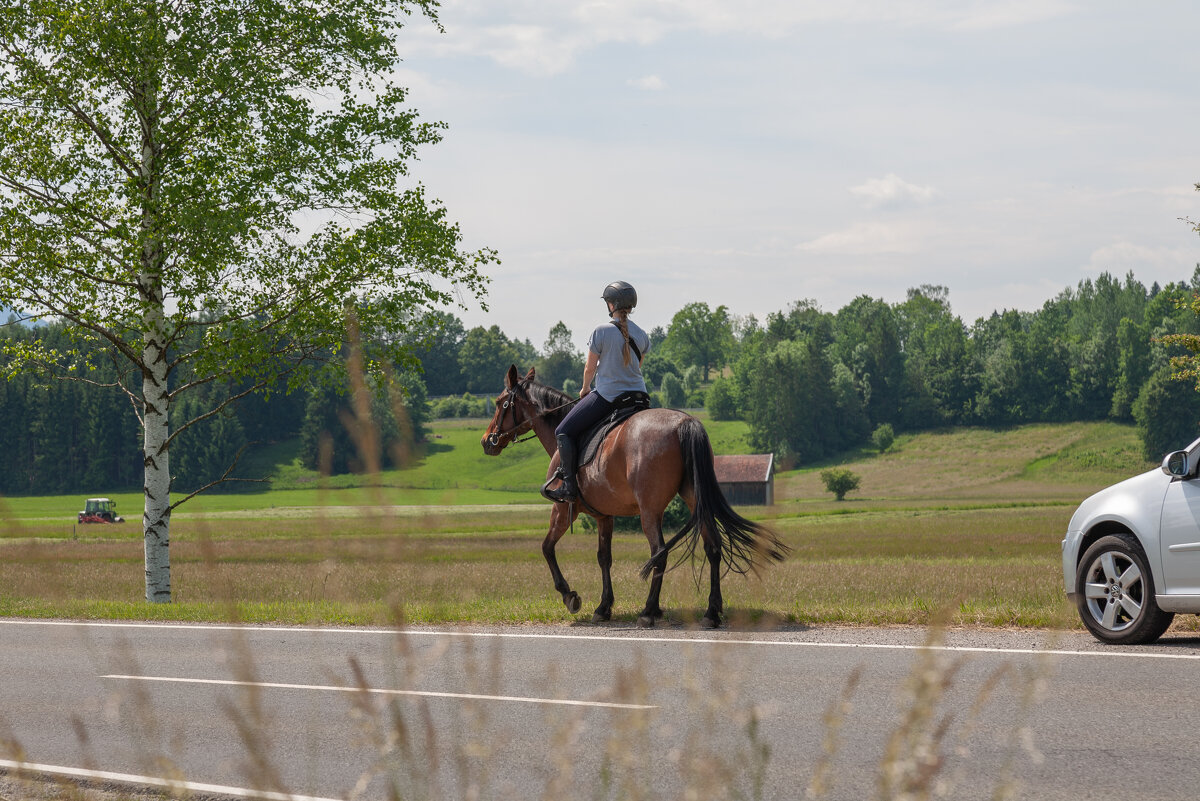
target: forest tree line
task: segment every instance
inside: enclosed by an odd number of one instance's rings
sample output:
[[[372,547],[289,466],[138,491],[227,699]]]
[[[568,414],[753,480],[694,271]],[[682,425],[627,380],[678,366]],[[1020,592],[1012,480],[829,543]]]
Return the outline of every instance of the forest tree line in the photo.
[[[968,325],[952,312],[946,288],[926,285],[911,289],[899,304],[861,296],[833,313],[809,301],[799,301],[760,320],[703,303],[687,303],[665,327],[654,327],[642,369],[657,405],[705,409],[715,418],[746,420],[754,450],[776,453],[784,464],[806,464],[861,444],[882,427],[901,432],[964,425],[1000,427],[1026,423],[1109,419],[1137,423],[1149,458],[1186,445],[1200,432],[1200,394],[1193,383],[1172,379],[1171,356],[1181,351],[1162,341],[1170,334],[1200,334],[1200,319],[1188,305],[1200,290],[1199,266],[1189,281],[1146,287],[1129,274],[1122,281],[1106,273],[1065,290],[1034,312],[1001,311]],[[289,393],[282,384],[266,395],[253,394],[182,433],[170,446],[173,488],[189,492],[221,477],[241,453],[240,475],[265,444],[298,440],[305,465],[329,473],[363,470],[364,418],[368,416],[385,466],[403,465],[432,417],[488,415],[508,364],[536,368],[539,380],[576,394],[584,364],[568,324],[557,321],[541,345],[509,337],[496,326],[467,328],[455,315],[438,311],[399,326],[414,358],[387,371],[388,378],[370,386],[346,387],[338,370]],[[61,381],[21,372],[0,381],[0,494],[89,493],[139,487],[141,479],[140,425],[130,400],[115,386],[118,361],[97,352],[85,381]],[[0,333],[9,346],[36,335],[63,352],[88,347],[55,322],[32,328],[10,323]],[[206,400],[201,392],[170,411],[182,421],[201,414]]]

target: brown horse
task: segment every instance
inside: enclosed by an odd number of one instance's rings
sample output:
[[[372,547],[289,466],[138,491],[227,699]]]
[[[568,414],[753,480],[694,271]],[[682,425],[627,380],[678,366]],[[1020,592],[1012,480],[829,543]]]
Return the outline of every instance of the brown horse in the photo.
[[[720,624],[723,612],[720,582],[723,572],[756,572],[763,563],[783,560],[789,550],[772,531],[735,513],[724,497],[715,476],[712,449],[703,425],[695,418],[677,410],[651,409],[634,414],[607,437],[594,461],[578,471],[581,504],[555,503],[542,549],[557,589],[570,613],[577,613],[582,605],[579,594],[571,590],[556,561],[555,547],[581,509],[596,519],[599,539],[598,558],[603,584],[601,600],[592,617],[593,623],[610,620],[614,601],[610,572],[613,516],[638,516],[650,545],[651,557],[642,570],[642,577],[652,576],[649,594],[637,624],[651,627],[663,614],[658,600],[670,548],[690,533],[687,550],[694,555],[697,539],[702,540],[710,568],[710,594],[702,625],[712,629]],[[481,442],[486,454],[495,455],[531,430],[552,457],[547,476],[552,475],[559,464],[554,431],[573,402],[567,394],[536,382],[533,368],[523,379],[513,365],[505,377],[505,390],[496,400],[496,412]],[[668,542],[664,542],[662,527],[663,511],[678,493],[693,513],[686,526]]]

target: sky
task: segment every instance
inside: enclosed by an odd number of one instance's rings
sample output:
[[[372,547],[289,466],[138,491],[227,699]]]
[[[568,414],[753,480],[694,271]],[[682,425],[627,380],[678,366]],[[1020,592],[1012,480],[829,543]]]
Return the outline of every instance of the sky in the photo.
[[[444,32],[415,16],[396,41],[405,62],[399,77],[423,118],[447,123],[444,141],[423,151],[412,173],[461,225],[465,247],[497,250],[485,313],[470,295],[454,311],[468,326],[491,325],[540,347],[557,321],[565,321],[580,346],[605,315],[600,293],[610,280],[629,280],[640,294],[634,318],[645,329],[664,326],[685,303],[701,302],[760,319],[806,298],[833,312],[860,294],[900,303],[910,288],[929,283],[948,287],[951,307],[967,324],[998,309],[1032,310],[1083,279],[1132,272],[1145,286],[1189,279],[1200,258],[1200,239],[1185,218],[1200,219],[1200,102],[1200,52],[1192,42],[1200,24],[1200,5],[1195,2],[828,0],[443,0],[439,16]]]

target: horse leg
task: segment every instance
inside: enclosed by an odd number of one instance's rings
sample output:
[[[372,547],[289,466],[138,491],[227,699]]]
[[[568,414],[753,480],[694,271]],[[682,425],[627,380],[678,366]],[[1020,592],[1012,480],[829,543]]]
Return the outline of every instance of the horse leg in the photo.
[[[721,578],[722,556],[721,543],[714,532],[703,531],[704,548],[710,567],[710,591],[707,610],[700,622],[702,627],[712,629],[719,627],[721,623],[723,612],[723,602],[720,585]]]
[[[660,554],[654,565],[650,585],[650,589],[645,606],[637,620],[637,624],[642,627],[653,627],[656,621],[664,616],[659,603],[659,597],[668,555],[663,551],[665,544],[662,532],[662,509],[654,513],[644,511],[641,515],[641,525],[650,545],[651,555]]]
[[[559,591],[569,612],[574,615],[580,610],[582,603],[579,594],[571,590],[558,565],[555,553],[556,545],[578,514],[575,504],[556,503],[553,508],[549,530],[543,542],[542,549],[553,579],[555,589]]]
[[[606,622],[611,619],[614,597],[610,572],[612,561],[612,536],[614,522],[612,517],[597,518],[598,532],[598,543],[597,560],[601,571],[603,584],[601,601],[594,613],[592,619],[592,623]]]

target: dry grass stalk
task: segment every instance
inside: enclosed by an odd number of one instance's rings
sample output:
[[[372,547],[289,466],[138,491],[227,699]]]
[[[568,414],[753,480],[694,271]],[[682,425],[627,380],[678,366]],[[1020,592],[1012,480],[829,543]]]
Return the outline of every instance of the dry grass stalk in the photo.
[[[245,602],[314,604],[312,623],[322,622],[317,603],[367,606],[381,619],[403,624],[401,609],[455,609],[451,617],[513,599],[528,614],[530,596],[547,596],[545,568],[519,522],[510,536],[466,537],[450,524],[394,514],[375,482],[368,482],[374,502],[358,520],[336,520],[318,511],[315,520],[254,521],[269,537],[213,538],[206,521],[192,522],[175,544],[184,576],[179,595],[217,604],[225,620],[241,621]],[[1028,558],[1029,548],[1050,547],[1036,533],[1062,509],[919,512],[910,515],[778,519],[797,549],[797,558],[777,568],[770,584],[729,587],[730,604],[767,611],[783,609],[814,620],[850,607],[894,604],[914,622],[937,621],[936,609],[953,599],[958,616],[971,616],[961,585],[946,582],[945,562],[925,566],[913,555],[945,555],[947,542],[961,543],[964,527],[986,542],[988,556],[971,571],[985,586],[972,597],[1021,595],[1001,581],[1046,581],[1036,570],[1013,571],[1009,560]],[[347,713],[361,743],[376,755],[349,793],[351,801],[365,799],[380,783],[391,799],[500,798],[488,768],[496,743],[503,739],[484,704],[467,703],[455,729],[439,731],[426,701],[379,700],[361,663],[347,660],[353,688]],[[667,753],[686,801],[764,797],[772,747],[762,733],[763,710],[744,704],[718,649],[707,649],[677,678],[687,690],[690,713],[682,746]],[[964,663],[932,648],[941,643],[941,625],[935,625],[909,679],[900,720],[888,741],[878,772],[877,797],[890,801],[948,797],[967,775],[970,742],[991,698],[1015,673],[1005,666],[987,678],[957,734],[958,746],[947,749],[953,718],[939,710]],[[597,780],[583,787],[574,759],[587,727],[581,712],[560,717],[553,727],[553,772],[540,794],[543,798],[646,799],[657,797],[647,778],[659,769],[660,738],[650,710],[612,711]],[[108,592],[120,597],[137,594],[113,579],[117,570],[80,568],[76,546],[32,544],[8,548],[0,582],[13,592],[65,599]],[[223,707],[243,743],[243,775],[255,789],[287,792],[277,766],[272,721],[263,701],[252,651],[244,637],[233,635],[231,669],[244,688]],[[159,751],[167,739],[144,684],[131,681],[118,701],[143,753],[146,773],[183,779],[170,755]],[[351,320],[349,361],[353,411],[343,419],[370,474],[378,475],[381,465],[379,427],[372,418],[358,334]],[[863,671],[856,670],[825,712],[822,751],[806,789],[806,798],[826,798],[833,791],[835,758]],[[496,695],[503,671],[498,648],[481,656],[468,640],[460,667],[469,691]],[[394,639],[392,686],[419,687],[423,664],[439,660],[444,644],[418,657],[402,632]],[[621,703],[647,704],[651,671],[639,654],[632,666],[618,669],[608,696]],[[996,800],[1011,798],[1016,793],[1015,764],[1021,753],[1038,760],[1028,725],[1018,725],[1011,735]],[[88,543],[97,564],[109,559],[125,574],[137,542]],[[1022,711],[1031,709],[1047,675],[1037,667],[1018,676]],[[744,744],[731,750],[714,746],[711,732],[732,722],[744,733]],[[0,752],[19,760],[24,755],[15,734],[0,727]],[[629,551],[626,561],[635,566],[644,546],[639,537],[617,537],[615,547]],[[131,649],[124,643],[115,656],[123,674],[140,675]],[[431,561],[455,564],[454,587],[428,568]],[[700,608],[699,590],[688,594],[686,576],[668,589]],[[327,436],[320,445],[321,474],[328,477],[333,452]],[[85,754],[91,746],[85,723],[76,716],[72,724]],[[410,425],[390,379],[389,397],[400,425]],[[579,538],[563,548],[576,550],[591,565],[591,544]],[[898,602],[880,595],[896,586],[906,589]],[[552,616],[561,616],[556,599],[548,599]],[[797,597],[805,597],[805,609],[790,610]],[[519,788],[513,797],[530,797],[530,788]],[[594,581],[579,588],[598,594]],[[411,454],[392,454],[402,464]],[[189,575],[189,561],[202,567]],[[948,774],[950,755],[959,760]]]
[[[945,763],[942,745],[951,723],[950,714],[937,718],[938,706],[962,664],[963,659],[947,660],[942,652],[930,648],[922,651],[906,685],[906,701],[902,709],[901,719],[888,741],[878,773],[878,797],[883,801],[918,801],[929,798],[936,787],[936,780]],[[939,645],[936,633],[930,637],[929,645]]]
[[[852,709],[851,699],[861,680],[863,669],[861,665],[853,670],[847,680],[840,695],[833,700],[822,716],[824,731],[822,742],[822,754],[814,769],[813,774],[805,793],[805,799],[818,799],[826,797],[834,789],[834,759],[840,745],[840,734],[843,726]]]

